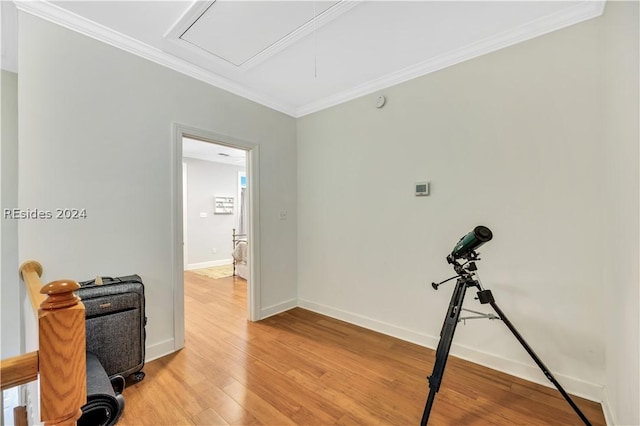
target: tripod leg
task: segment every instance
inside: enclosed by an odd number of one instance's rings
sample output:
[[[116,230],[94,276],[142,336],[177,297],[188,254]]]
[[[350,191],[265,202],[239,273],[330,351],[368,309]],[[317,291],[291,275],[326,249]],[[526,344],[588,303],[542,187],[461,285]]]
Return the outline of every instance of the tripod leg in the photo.
[[[455,331],[459,318],[467,287],[467,281],[459,279],[454,290],[440,335],[440,340],[436,352],[436,358],[433,370],[432,375],[428,377],[430,391],[426,403],[421,422],[421,426],[427,425],[428,420],[430,413],[436,394],[439,390],[447,359]]]
[[[490,304],[501,319],[535,362],[545,375],[557,389],[586,425],[591,426],[590,422],[552,374],[512,324],[497,305],[494,300],[492,294],[488,294]],[[490,292],[489,290],[485,290],[485,292]]]

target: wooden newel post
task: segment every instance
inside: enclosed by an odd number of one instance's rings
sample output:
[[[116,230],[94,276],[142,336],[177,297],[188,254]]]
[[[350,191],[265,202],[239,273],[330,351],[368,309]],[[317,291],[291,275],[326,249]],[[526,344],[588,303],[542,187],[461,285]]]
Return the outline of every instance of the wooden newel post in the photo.
[[[58,280],[43,286],[40,292],[48,296],[41,304],[38,311],[39,331],[39,357],[41,418],[45,425],[74,425],[82,413],[81,408],[86,402],[86,352],[85,329],[85,307],[73,292],[81,287],[74,280]]]

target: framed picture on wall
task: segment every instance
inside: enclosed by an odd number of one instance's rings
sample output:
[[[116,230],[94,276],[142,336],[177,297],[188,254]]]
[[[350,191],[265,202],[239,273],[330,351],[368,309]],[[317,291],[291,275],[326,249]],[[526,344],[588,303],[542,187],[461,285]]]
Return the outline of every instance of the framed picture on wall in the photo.
[[[215,204],[214,209],[214,214],[233,214],[234,208],[234,197],[224,197],[216,196],[214,199]]]

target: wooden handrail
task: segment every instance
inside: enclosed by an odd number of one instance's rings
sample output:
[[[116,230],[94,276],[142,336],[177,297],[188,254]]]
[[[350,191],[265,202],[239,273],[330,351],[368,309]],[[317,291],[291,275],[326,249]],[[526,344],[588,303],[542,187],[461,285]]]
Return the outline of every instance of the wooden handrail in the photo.
[[[34,314],[37,313],[41,304],[46,298],[45,296],[40,293],[42,286],[41,278],[43,271],[42,265],[38,262],[33,260],[25,262],[19,267],[20,276],[25,283]]]
[[[7,359],[2,361],[0,370],[1,384],[1,390],[3,391],[10,388],[28,383],[37,379],[38,369],[38,352],[31,352],[26,354]]]
[[[43,286],[40,280],[43,270],[41,264],[35,261],[28,261],[20,266],[20,276],[25,281],[32,306],[37,313],[38,323],[39,351],[1,361],[1,369],[2,390],[34,380],[40,375],[40,404],[41,420],[47,425],[75,425],[77,420],[82,414],[81,408],[86,402],[86,359],[85,310],[84,306],[73,292],[81,286],[74,280],[58,280]]]

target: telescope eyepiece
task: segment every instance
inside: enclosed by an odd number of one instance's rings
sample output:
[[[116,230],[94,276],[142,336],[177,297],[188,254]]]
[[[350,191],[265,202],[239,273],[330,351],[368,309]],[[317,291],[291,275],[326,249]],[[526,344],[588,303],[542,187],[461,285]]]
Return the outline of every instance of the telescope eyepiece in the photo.
[[[447,259],[451,264],[453,260],[467,257],[478,248],[485,243],[491,240],[493,236],[491,230],[484,226],[476,226],[473,230],[461,238],[455,246]]]

